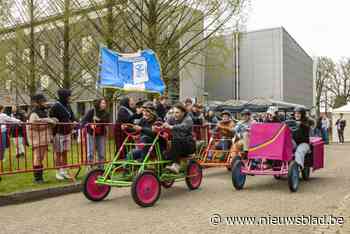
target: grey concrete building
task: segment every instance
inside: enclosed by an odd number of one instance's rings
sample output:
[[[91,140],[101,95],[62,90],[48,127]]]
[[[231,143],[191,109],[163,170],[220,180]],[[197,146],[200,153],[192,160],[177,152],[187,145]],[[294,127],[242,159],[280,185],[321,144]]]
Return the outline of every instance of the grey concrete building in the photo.
[[[281,101],[304,105],[308,107],[313,107],[313,60],[287,31],[282,27],[237,34],[225,36],[218,39],[226,46],[225,50],[228,55],[225,55],[217,49],[210,49],[207,54],[206,59],[205,88],[209,95],[209,100],[219,100],[236,99],[249,100],[257,97],[268,98]]]

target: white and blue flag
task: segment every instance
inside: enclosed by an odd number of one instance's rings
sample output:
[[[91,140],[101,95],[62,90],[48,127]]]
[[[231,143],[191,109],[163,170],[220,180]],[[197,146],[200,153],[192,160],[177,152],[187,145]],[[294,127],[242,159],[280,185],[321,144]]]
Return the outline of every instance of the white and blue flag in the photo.
[[[128,91],[140,91],[160,93],[162,94],[165,90],[165,85],[161,77],[161,71],[159,62],[155,53],[151,50],[144,50],[136,54],[124,55],[111,50],[105,47],[101,47],[100,52],[100,59],[99,80],[98,85],[101,87],[105,87],[121,89]]]

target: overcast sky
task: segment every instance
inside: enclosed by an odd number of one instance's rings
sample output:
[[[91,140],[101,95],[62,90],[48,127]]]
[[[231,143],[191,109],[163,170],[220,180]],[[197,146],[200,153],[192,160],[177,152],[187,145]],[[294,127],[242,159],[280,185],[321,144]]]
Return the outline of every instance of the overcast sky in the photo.
[[[328,56],[337,59],[344,57],[350,57],[350,0],[252,0],[252,7],[248,22],[248,31],[267,28],[278,27],[283,26],[311,56]]]

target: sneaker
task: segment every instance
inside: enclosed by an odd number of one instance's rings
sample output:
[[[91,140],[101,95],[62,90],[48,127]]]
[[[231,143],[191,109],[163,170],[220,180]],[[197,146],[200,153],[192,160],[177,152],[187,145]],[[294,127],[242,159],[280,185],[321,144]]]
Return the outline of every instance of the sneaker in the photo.
[[[38,184],[43,184],[44,182],[44,180],[40,179],[39,180],[35,179],[34,178],[33,183]]]
[[[173,165],[167,166],[166,165],[166,169],[170,170],[170,171],[175,173],[178,174],[180,170],[180,165],[179,165],[176,163],[171,164]]]
[[[65,178],[60,171],[57,171],[56,174],[56,179],[59,180],[64,180]]]

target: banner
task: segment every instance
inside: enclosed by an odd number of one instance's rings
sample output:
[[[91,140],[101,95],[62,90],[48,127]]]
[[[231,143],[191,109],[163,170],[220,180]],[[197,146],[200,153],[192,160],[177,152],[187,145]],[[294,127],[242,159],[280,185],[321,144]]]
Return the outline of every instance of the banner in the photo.
[[[113,88],[122,89],[128,91],[139,91],[160,93],[162,94],[165,90],[165,85],[161,77],[161,70],[159,62],[155,53],[151,50],[144,50],[138,53],[132,54],[123,54],[110,50],[105,47],[101,47],[100,52],[100,65],[98,86],[104,88]]]

